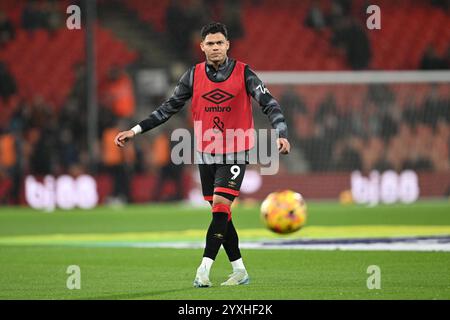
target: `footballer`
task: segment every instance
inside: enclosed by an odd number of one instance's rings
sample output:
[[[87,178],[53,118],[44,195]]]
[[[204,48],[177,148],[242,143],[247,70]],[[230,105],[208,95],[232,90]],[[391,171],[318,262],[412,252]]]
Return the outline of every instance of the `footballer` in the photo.
[[[240,285],[249,283],[249,277],[240,253],[238,234],[232,220],[231,205],[235,198],[239,196],[240,189],[248,162],[248,152],[255,145],[251,136],[236,144],[234,139],[227,139],[229,130],[252,130],[254,126],[251,103],[251,96],[260,104],[263,113],[267,115],[272,126],[277,132],[277,145],[280,153],[285,154],[290,152],[286,122],[279,104],[272,96],[258,77],[245,63],[228,57],[227,52],[230,46],[227,29],[224,24],[214,22],[202,27],[200,48],[205,53],[206,61],[193,66],[183,74],[174,91],[173,95],[141,122],[129,130],[120,132],[115,138],[115,144],[121,148],[129,140],[162,124],[182,109],[186,102],[191,99],[192,119],[201,126],[194,126],[194,132],[197,143],[197,153],[204,161],[199,164],[199,169],[204,199],[210,203],[212,208],[212,219],[206,234],[206,243],[201,263],[197,270],[193,285],[197,287],[208,287],[212,285],[209,279],[210,270],[221,246],[223,246],[234,271],[222,285]],[[212,150],[208,148],[208,141],[204,141],[203,136],[210,130],[223,139]]]

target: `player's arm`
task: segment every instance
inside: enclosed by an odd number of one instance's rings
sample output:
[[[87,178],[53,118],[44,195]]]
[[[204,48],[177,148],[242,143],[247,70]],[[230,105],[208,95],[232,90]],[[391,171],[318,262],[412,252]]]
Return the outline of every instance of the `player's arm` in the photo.
[[[245,72],[245,80],[247,92],[258,102],[262,109],[262,112],[267,115],[272,126],[278,132],[277,145],[280,153],[286,154],[290,152],[290,144],[288,140],[288,130],[285,119],[279,104],[256,74],[246,65]]]
[[[171,97],[163,103],[145,119],[129,130],[120,132],[115,138],[115,144],[120,147],[123,147],[127,140],[134,138],[137,134],[144,133],[166,122],[172,116],[181,110],[185,104],[192,96],[194,67],[192,67],[181,77]]]

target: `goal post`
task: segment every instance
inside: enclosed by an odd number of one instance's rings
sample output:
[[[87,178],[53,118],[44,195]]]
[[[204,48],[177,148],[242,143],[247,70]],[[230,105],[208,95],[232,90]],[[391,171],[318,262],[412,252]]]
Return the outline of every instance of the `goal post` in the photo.
[[[378,185],[394,185],[380,180],[384,177],[392,177],[391,173],[397,174],[400,181],[411,172],[417,174],[421,196],[446,196],[450,191],[450,162],[449,155],[450,133],[450,71],[359,71],[325,72],[263,71],[257,73],[271,93],[280,104],[288,124],[290,138],[293,147],[292,154],[287,157],[281,157],[281,163],[288,174],[313,175],[330,175],[329,183],[322,186],[324,193],[332,194],[325,189],[333,187],[335,176],[345,176],[350,184],[352,173],[358,172],[369,181],[371,176],[379,178]],[[256,122],[262,127],[267,126],[267,121],[261,112],[254,112]],[[390,193],[385,190],[378,190],[383,194]]]

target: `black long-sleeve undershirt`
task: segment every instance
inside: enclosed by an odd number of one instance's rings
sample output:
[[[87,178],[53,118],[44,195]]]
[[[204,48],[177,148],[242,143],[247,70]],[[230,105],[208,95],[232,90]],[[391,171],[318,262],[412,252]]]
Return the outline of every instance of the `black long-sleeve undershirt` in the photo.
[[[193,95],[193,83],[195,66],[192,66],[189,70],[184,73],[177,84],[171,97],[161,104],[156,110],[151,113],[149,117],[139,123],[143,133],[164,123],[172,116],[181,110],[185,104]],[[247,65],[244,72],[246,88],[247,92],[258,102],[261,107],[263,113],[267,115],[273,128],[277,130],[279,137],[284,138],[288,137],[288,131],[285,119],[279,104],[266,88],[264,84]],[[207,64],[206,70],[209,79],[214,82],[221,82],[228,78],[234,68],[235,60],[228,58],[217,70]]]

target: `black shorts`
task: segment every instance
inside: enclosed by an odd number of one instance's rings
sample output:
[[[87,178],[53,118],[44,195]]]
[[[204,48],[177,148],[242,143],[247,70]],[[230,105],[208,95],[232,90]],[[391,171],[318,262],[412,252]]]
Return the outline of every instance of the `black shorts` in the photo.
[[[222,196],[231,201],[233,201],[239,195],[240,189],[244,176],[246,167],[246,163],[241,163],[229,164],[223,163],[225,164],[199,164],[199,168],[203,194],[205,201],[212,201],[214,193],[215,194]]]

